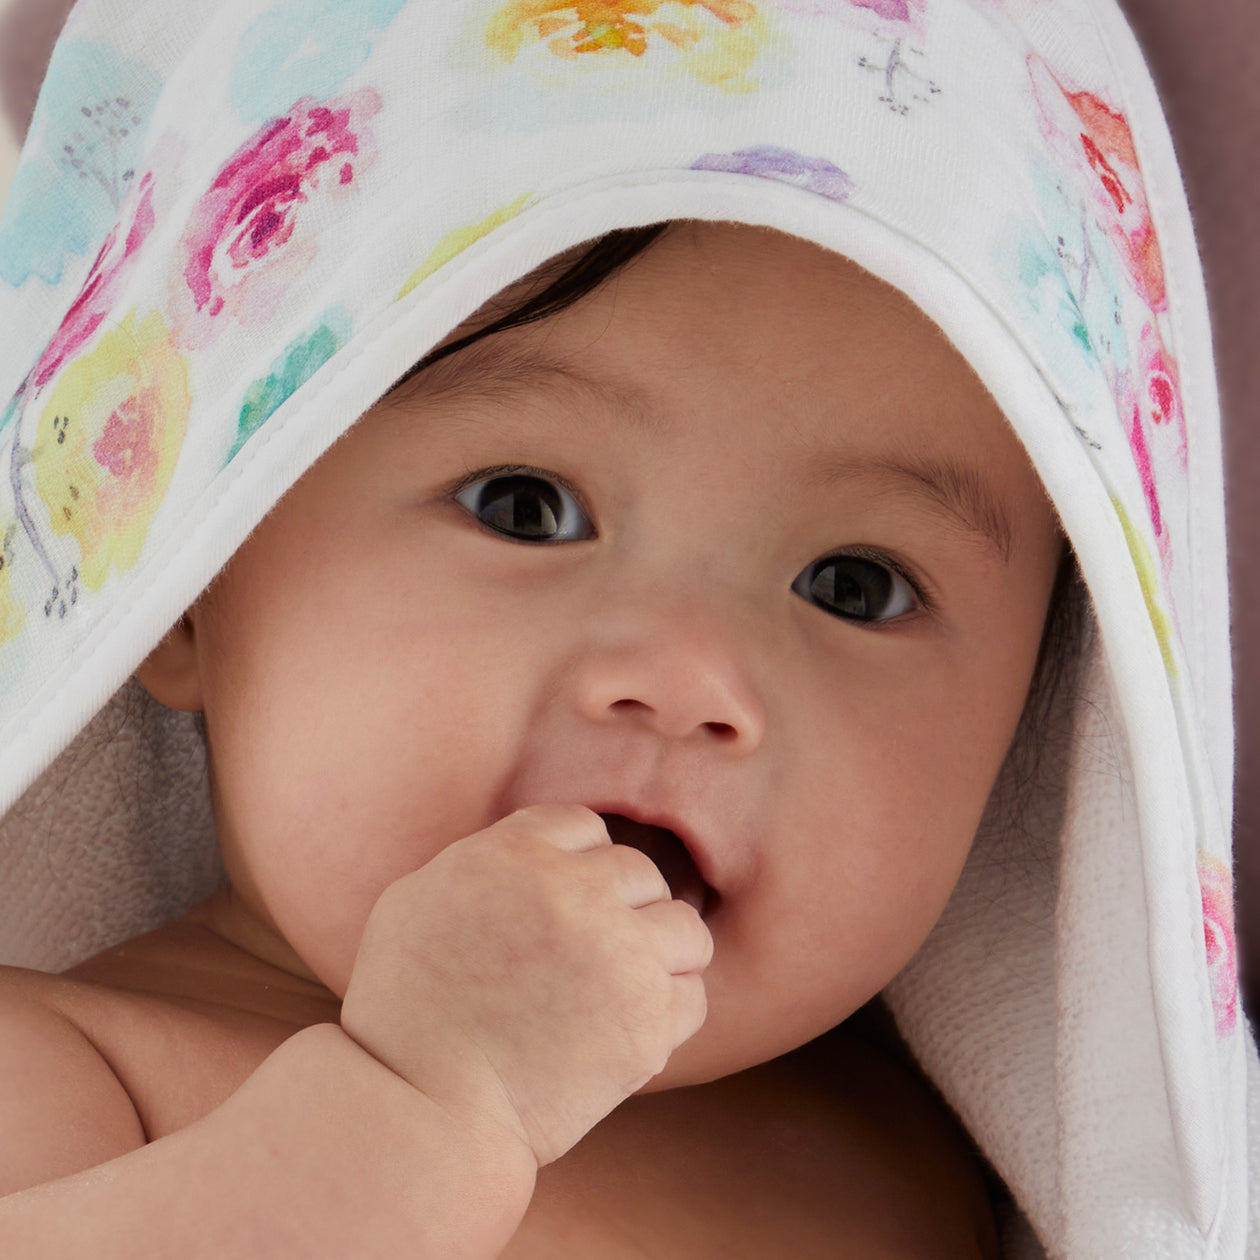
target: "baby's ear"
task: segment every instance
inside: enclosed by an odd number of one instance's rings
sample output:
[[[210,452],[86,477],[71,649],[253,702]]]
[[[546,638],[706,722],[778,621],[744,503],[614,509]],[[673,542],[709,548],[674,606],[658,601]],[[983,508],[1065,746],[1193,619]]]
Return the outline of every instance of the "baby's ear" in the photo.
[[[199,712],[203,707],[195,626],[192,615],[186,613],[167,633],[135,672],[135,676],[153,698],[169,708],[189,712]]]

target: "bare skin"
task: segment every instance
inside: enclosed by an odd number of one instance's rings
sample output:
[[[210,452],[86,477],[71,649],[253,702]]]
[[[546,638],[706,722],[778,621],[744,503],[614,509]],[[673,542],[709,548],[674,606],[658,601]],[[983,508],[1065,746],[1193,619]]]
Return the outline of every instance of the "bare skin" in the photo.
[[[563,1157],[541,1170],[529,1208],[502,1256],[517,1260],[763,1257],[773,1254],[832,1257],[843,1242],[846,1254],[864,1257],[996,1257],[992,1218],[974,1154],[956,1122],[913,1074],[876,1044],[883,1032],[861,1020],[799,1051],[711,1084],[643,1095],[627,1100]],[[327,991],[269,966],[229,945],[212,928],[223,892],[172,924],[86,961],[59,978],[9,972],[23,999],[63,1015],[90,1036],[135,1103],[136,1130],[123,1144],[154,1140],[194,1123],[229,1097],[281,1042],[312,1021],[337,1019],[339,1006]],[[69,1159],[29,1173],[40,1182],[78,1171],[78,1160]]]
[[[0,1240],[34,1240],[100,1220],[121,1237],[178,1224],[154,1211],[178,1192],[189,1230],[221,1229],[245,1255],[284,1254],[274,1220],[302,1234],[295,1246],[387,1256],[419,1236],[432,1254],[697,1254],[696,1234],[721,1254],[834,1251],[848,1237],[863,1255],[975,1255],[990,1239],[976,1173],[955,1167],[966,1147],[908,1073],[859,1043],[838,1042],[828,1075],[786,1055],[853,1013],[897,974],[935,922],[956,879],[1023,707],[1062,545],[1054,515],[1017,440],[966,364],[913,305],[840,258],[778,234],[712,224],[670,234],[611,285],[556,316],[460,352],[369,413],[290,492],[138,673],[158,700],[206,714],[218,832],[232,891],[175,928],[97,959],[63,982],[8,976],[6,1001],[26,1088],[2,1100],[6,1130],[27,1136],[4,1175],[10,1188],[114,1159],[107,1182],[88,1173],[0,1203]],[[624,815],[680,836],[691,868],[670,883],[632,836],[613,844],[604,818]],[[650,1221],[692,1222],[692,1234],[659,1238]]]

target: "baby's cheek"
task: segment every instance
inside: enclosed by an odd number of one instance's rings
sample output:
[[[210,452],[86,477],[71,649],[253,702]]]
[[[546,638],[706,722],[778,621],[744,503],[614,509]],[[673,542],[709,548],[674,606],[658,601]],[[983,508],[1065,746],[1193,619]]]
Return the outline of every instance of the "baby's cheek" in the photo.
[[[311,889],[309,895],[297,900],[280,923],[286,939],[317,978],[339,998],[343,997],[351,975],[358,950],[375,898],[358,890],[351,892],[343,891],[334,904]]]

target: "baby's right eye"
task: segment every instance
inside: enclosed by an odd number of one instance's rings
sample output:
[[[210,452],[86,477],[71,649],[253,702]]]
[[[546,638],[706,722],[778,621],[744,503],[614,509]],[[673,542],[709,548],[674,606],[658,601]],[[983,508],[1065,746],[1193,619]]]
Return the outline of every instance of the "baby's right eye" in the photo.
[[[555,477],[540,470],[490,470],[493,475],[479,474],[476,480],[467,483],[453,495],[454,499],[487,527],[517,541],[548,543],[586,540],[596,535],[591,523],[573,495]]]

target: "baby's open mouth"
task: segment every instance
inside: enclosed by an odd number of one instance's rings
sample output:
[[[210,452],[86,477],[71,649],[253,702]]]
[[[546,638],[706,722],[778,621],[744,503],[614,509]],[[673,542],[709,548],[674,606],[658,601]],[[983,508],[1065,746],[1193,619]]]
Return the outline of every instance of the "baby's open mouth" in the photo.
[[[623,844],[641,851],[655,863],[669,886],[673,898],[681,900],[694,907],[704,917],[716,904],[719,895],[703,879],[684,843],[672,830],[634,821],[617,813],[604,813],[599,816],[604,820],[613,843]]]

